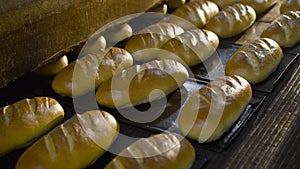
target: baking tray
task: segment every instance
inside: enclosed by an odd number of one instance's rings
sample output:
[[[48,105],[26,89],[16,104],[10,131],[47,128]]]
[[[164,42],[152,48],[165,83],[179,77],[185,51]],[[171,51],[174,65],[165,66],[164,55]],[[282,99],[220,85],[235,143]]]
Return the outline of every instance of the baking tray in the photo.
[[[51,82],[53,77],[42,77],[29,74],[24,76],[16,81],[3,88],[0,89],[0,107],[12,104],[25,98],[32,98],[38,96],[45,96],[53,98],[57,100],[61,104],[64,109],[65,113],[64,121],[72,117],[76,113],[74,112],[80,113],[85,111],[94,109],[99,107],[92,107],[89,105],[87,105],[80,110],[74,106],[72,98],[63,97],[53,92],[51,88]],[[128,136],[137,138],[146,137],[156,133],[162,133],[157,130],[156,131],[144,130],[144,128],[139,128],[130,124],[125,123],[117,118],[119,122],[120,126],[120,133]],[[0,158],[0,164],[1,168],[10,169],[14,169],[18,159],[26,149],[30,145],[16,150],[11,152]],[[88,169],[104,168],[116,155],[107,151],[90,166],[86,168]],[[207,158],[200,152],[196,150],[196,159],[191,169],[198,169],[203,167],[207,163]],[[130,143],[124,144],[124,140],[123,140],[118,137],[112,145],[111,149],[117,147],[117,149],[124,148]],[[83,98],[87,98],[88,95],[95,92],[91,92],[81,97]],[[86,104],[92,102],[89,99],[84,99]],[[107,109],[103,109],[111,113],[115,116],[116,114]],[[117,151],[116,149],[111,152]]]
[[[215,53],[208,59],[201,64],[191,67],[191,69],[195,78],[200,79],[205,81],[209,81],[217,78],[224,75],[225,73],[225,67],[227,62],[231,56],[240,46],[236,45],[234,45],[230,48],[224,48],[220,47],[218,48],[216,53]],[[295,60],[299,59],[299,52],[296,54],[292,54],[284,52],[284,55],[278,67],[267,79],[262,82],[258,84],[252,85],[253,90],[255,90],[268,93],[271,92],[276,84],[284,74],[286,71]]]
[[[177,120],[180,110],[184,104],[187,98],[194,92],[205,85],[205,82],[194,79],[190,79],[185,82],[181,88],[172,93],[167,96],[167,105],[165,109],[161,115],[156,119],[150,122],[144,123],[136,122],[121,115],[120,112],[127,112],[132,113],[131,110],[126,108],[118,110],[116,109],[111,109],[99,106],[101,110],[102,109],[112,113],[119,121],[128,124],[154,132],[173,132],[181,134],[178,127]],[[190,140],[193,144],[197,144],[201,147],[208,150],[216,152],[221,152],[226,149],[238,134],[243,127],[247,121],[252,115],[259,107],[264,100],[266,96],[253,96],[249,104],[244,111],[238,120],[234,124],[229,131],[224,134],[221,138],[216,141],[209,143],[204,144],[200,144],[196,141]],[[148,110],[151,104],[143,104],[135,107],[135,108],[142,111],[144,110]],[[91,106],[91,100],[86,102],[87,105],[82,106],[80,109],[84,110]],[[156,113],[157,109],[154,109],[147,113]],[[156,102],[161,102],[161,100],[157,100]]]

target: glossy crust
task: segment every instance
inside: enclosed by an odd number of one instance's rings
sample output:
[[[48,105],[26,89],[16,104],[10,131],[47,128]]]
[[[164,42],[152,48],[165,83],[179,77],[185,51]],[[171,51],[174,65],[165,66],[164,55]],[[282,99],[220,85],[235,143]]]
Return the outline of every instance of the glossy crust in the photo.
[[[166,95],[172,92],[182,85],[188,78],[188,72],[184,66],[180,63],[174,60],[155,60],[141,65],[136,65],[125,70],[117,74],[112,78],[106,81],[100,85],[97,91],[96,96],[97,102],[102,105],[108,107],[112,108],[119,107],[126,107],[134,105],[137,105],[161,98],[165,96],[160,92],[154,89],[162,90]],[[151,92],[151,100],[148,99]]]
[[[165,0],[166,4],[167,2],[168,8],[169,6],[172,10],[173,9],[177,8],[185,4],[186,2],[186,0]]]
[[[219,8],[218,7],[215,3],[208,1],[192,1],[178,8],[174,11],[173,10],[172,15],[174,15],[182,19],[180,20],[179,20],[175,17],[171,17],[171,22],[177,24],[185,29],[189,29],[193,28],[186,24],[186,20],[187,21],[191,23],[196,27],[201,28],[214,16],[219,12]],[[185,22],[181,21],[184,20]]]
[[[243,77],[247,80],[252,84],[255,84],[264,81],[269,75],[275,71],[283,57],[283,53],[280,47],[274,40],[267,38],[261,38],[245,44],[238,49],[231,57],[227,63],[225,69],[226,75],[238,75]]]
[[[16,165],[16,169],[30,169],[53,168],[69,169],[78,168],[83,168],[91,164],[105,152],[116,138],[119,128],[117,121],[111,115],[106,112],[97,110],[89,111],[82,114],[77,114],[38,140],[25,151],[18,160]]]
[[[217,4],[220,9],[223,9],[230,5],[231,5],[238,2],[240,0],[209,0]]]
[[[193,30],[188,30],[172,39],[171,39],[164,44],[161,48],[161,49],[166,50],[170,52],[176,56],[174,56],[165,54],[157,56],[161,59],[165,58],[174,59],[186,65],[191,66],[198,64],[202,62],[212,55],[216,50],[219,45],[219,39],[217,35],[211,31],[198,29],[191,29]]]
[[[52,82],[52,89],[58,94],[69,97],[77,97],[82,95],[88,92],[95,90],[101,83],[110,78],[117,72],[122,70],[132,65],[133,61],[132,56],[125,50],[120,48],[112,47],[106,52],[93,55],[88,55],[75,61],[71,63],[65,68],[58,73],[54,78]]]
[[[228,131],[233,124],[237,120],[244,110],[249,102],[252,96],[252,92],[250,84],[243,78],[238,76],[224,76],[212,81],[204,87],[200,89],[189,97],[186,103],[183,107],[180,113],[179,118],[179,127],[182,133],[188,137],[192,139],[196,140],[200,143],[210,142],[218,139],[227,131]]]
[[[64,111],[60,104],[55,100],[51,98],[47,97],[37,97],[30,99],[24,99],[11,105],[6,106],[0,109],[0,156],[1,156],[13,150],[23,147],[27,145],[36,139],[41,135],[47,132],[61,121],[64,117]]]
[[[150,9],[150,12],[156,12],[160,13],[165,14],[168,12],[168,5],[166,4],[161,4],[155,7]]]
[[[119,169],[121,168],[132,169],[190,169],[195,159],[195,151],[193,147],[190,142],[181,136],[177,134],[158,134],[152,136],[148,138],[143,138],[138,140],[125,149],[106,166],[105,169]]]
[[[205,29],[211,30],[212,31],[217,34],[220,38],[227,38],[235,36],[239,34],[247,29],[255,22],[256,18],[256,14],[253,8],[249,6],[241,4],[238,3],[227,7],[223,10],[221,11],[215,16],[206,24]]]
[[[67,66],[68,64],[68,59],[66,55],[64,55],[53,62],[46,65],[40,68],[39,68],[33,72],[35,74],[41,76],[52,76],[56,74],[61,70]]]
[[[173,38],[177,35],[178,35],[184,32],[184,30],[179,26],[175,24],[171,23],[159,23],[148,26],[147,28],[146,28],[142,30],[137,34],[130,38],[126,44],[125,49],[132,54],[133,57],[135,61],[145,62],[156,58],[157,53],[159,53],[159,49],[168,39]]]
[[[255,11],[258,14],[262,13],[269,9],[270,7],[276,3],[276,0],[240,0],[239,2],[243,4],[251,6]]]
[[[283,14],[290,11],[300,11],[300,0],[284,0],[281,4],[280,8],[280,12]]]
[[[291,11],[281,15],[274,20],[262,33],[261,37],[264,37],[272,39],[276,41],[280,46],[284,48],[291,47],[295,45],[299,42],[300,42],[300,11]]]
[[[133,35],[133,31],[131,27],[128,23],[121,23],[123,24],[116,25],[110,28],[103,33],[103,35],[107,41],[111,42],[112,43],[117,43]],[[113,45],[115,44],[110,44]]]

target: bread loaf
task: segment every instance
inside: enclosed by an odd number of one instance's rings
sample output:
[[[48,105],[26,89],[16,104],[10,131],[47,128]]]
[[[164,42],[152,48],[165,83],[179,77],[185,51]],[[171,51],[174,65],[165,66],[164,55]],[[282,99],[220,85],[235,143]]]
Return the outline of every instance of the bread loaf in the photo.
[[[132,56],[128,52],[123,49],[117,48],[112,46],[108,51],[90,55],[85,56],[71,63],[65,68],[58,73],[54,78],[52,82],[52,89],[57,93],[63,96],[72,97],[77,97],[86,93],[94,90],[103,82],[111,77],[117,72],[123,69],[132,65],[133,61]]]
[[[97,110],[93,110],[84,113],[76,115],[41,138],[29,147],[21,156],[18,160],[16,165],[16,169],[24,169],[57,168],[66,169],[83,168],[91,164],[105,152],[116,138],[119,128],[117,121],[111,115],[106,112]]]
[[[180,113],[178,122],[181,132],[188,137],[192,139],[196,140],[200,143],[204,143],[213,141],[218,139],[227,131],[228,131],[235,121],[237,120],[244,110],[249,102],[252,96],[252,92],[250,84],[243,78],[239,76],[233,75],[235,76],[223,76],[209,83],[205,87],[201,88],[189,97],[186,103],[183,107]]]
[[[226,75],[238,75],[243,77],[252,84],[255,84],[264,81],[269,75],[275,71],[279,64],[283,56],[283,53],[280,47],[274,40],[267,38],[261,38],[247,43],[240,47],[230,58],[226,65],[225,71]]]
[[[258,14],[262,13],[266,11],[268,9],[277,2],[275,1],[277,0],[240,0],[239,2],[243,4],[251,6],[255,11]]]
[[[238,2],[240,0],[209,0],[217,4],[220,9],[223,9],[230,5],[231,5]]]
[[[184,32],[182,28],[175,24],[171,23],[158,23],[149,26],[142,30],[137,34],[130,38],[126,44],[125,49],[132,54],[133,57],[135,61],[145,62],[156,58],[157,53],[159,53],[158,48],[160,48],[162,44],[164,44],[168,39],[173,38],[177,35],[178,35]]]
[[[178,8],[170,14],[172,14],[182,19],[175,18],[177,17],[172,17],[170,18],[170,22],[178,24],[180,26],[185,29],[189,29],[197,27],[201,28],[214,16],[219,12],[219,8],[218,7],[215,3],[208,1],[203,1],[199,0],[197,1],[193,1],[186,4]],[[193,24],[196,27],[194,27],[189,26],[191,25],[186,24],[187,21]]]
[[[173,38],[166,42],[161,48],[161,49],[166,50],[176,55],[176,59],[171,55],[163,54],[165,55],[158,55],[159,60],[160,59],[171,57],[168,59],[174,59],[180,62],[189,66],[192,66],[201,63],[214,53],[219,45],[219,40],[217,35],[211,31],[198,29],[191,29],[193,30],[188,30],[184,32],[184,33]]]
[[[283,48],[291,47],[295,45],[299,42],[300,42],[300,11],[290,11],[277,17],[266,29],[262,32],[261,37],[264,37],[269,38],[274,40]]]
[[[4,155],[9,152],[16,149],[23,147],[27,145],[33,141],[38,137],[43,134],[47,132],[57,124],[64,118],[64,111],[60,104],[55,100],[51,98],[47,97],[37,97],[30,99],[24,99],[11,105],[6,106],[0,109],[0,156]]]
[[[104,36],[102,35],[97,35],[99,36],[94,36],[90,38],[89,39],[85,44],[81,50],[79,55],[81,56],[85,56],[89,54],[96,54],[100,52],[103,52],[107,46],[107,42]]]
[[[172,10],[173,9],[177,8],[185,4],[186,2],[186,0],[165,0],[166,4],[167,2],[168,8],[169,6]]]
[[[122,23],[109,28],[105,31],[103,32],[103,36],[104,36],[106,40],[112,43],[116,43],[121,41],[132,36],[133,32],[132,28],[131,27],[128,23]],[[110,44],[113,45],[115,44]]]
[[[149,12],[156,12],[160,13],[165,14],[168,12],[168,5],[166,4],[161,4],[155,7],[150,9]]]
[[[119,107],[126,107],[140,104],[145,103],[165,97],[161,92],[157,92],[156,88],[164,92],[166,95],[172,92],[182,85],[189,77],[188,72],[184,66],[178,62],[174,60],[155,60],[141,65],[136,65],[125,70],[117,74],[112,78],[106,81],[100,85],[97,91],[96,96],[97,102],[102,105],[108,107],[112,108]],[[150,93],[151,95],[149,100]]]
[[[235,36],[239,34],[247,29],[255,22],[256,18],[256,14],[253,8],[249,6],[241,4],[238,3],[227,7],[223,10],[221,11],[215,16],[206,24],[205,29],[211,30],[212,31],[217,34],[220,38],[227,38]]]
[[[66,55],[63,55],[63,56],[52,62],[46,65],[35,70],[33,73],[40,76],[52,76],[56,74],[61,70],[67,66],[68,64],[68,59]]]
[[[284,0],[281,4],[280,8],[280,12],[283,14],[290,11],[300,11],[300,0]]]
[[[182,137],[177,134],[158,134],[152,136],[148,138],[143,138],[138,140],[125,149],[106,166],[105,169],[117,169],[121,168],[132,169],[187,169],[191,167],[195,159],[195,151],[193,147],[189,141]]]

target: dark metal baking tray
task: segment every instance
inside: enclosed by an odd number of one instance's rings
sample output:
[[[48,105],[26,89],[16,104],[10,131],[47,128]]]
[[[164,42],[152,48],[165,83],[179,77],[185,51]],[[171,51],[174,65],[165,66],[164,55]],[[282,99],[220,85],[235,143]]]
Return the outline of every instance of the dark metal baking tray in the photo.
[[[213,55],[202,64],[197,65],[191,68],[195,78],[203,80],[208,81],[212,80],[225,74],[225,67],[227,62],[231,56],[240,46],[234,45],[230,48],[218,48],[216,53]],[[252,85],[253,89],[258,91],[265,92],[272,92],[273,89],[276,84],[284,74],[284,73],[295,60],[299,59],[299,53],[297,54],[293,54],[285,53],[284,51],[284,55],[278,67],[267,79],[262,82],[258,84]]]
[[[188,97],[194,92],[205,85],[205,83],[196,79],[190,79],[184,83],[182,87],[174,92],[167,96],[167,104],[166,108],[163,112],[158,118],[151,122],[145,123],[139,123],[128,119],[120,114],[120,111],[130,113],[130,109],[126,111],[126,108],[120,110],[112,109],[105,108],[100,106],[101,109],[106,110],[114,115],[119,121],[141,128],[146,129],[153,132],[175,132],[181,134],[178,127],[177,120],[180,110],[182,106]],[[265,96],[253,96],[251,101],[242,114],[238,120],[234,124],[230,130],[224,134],[221,138],[216,141],[210,143],[204,144],[200,144],[200,148],[201,147],[205,149],[217,152],[221,152],[228,147],[228,146],[238,134],[247,121],[252,115],[259,107],[264,100]],[[148,110],[151,104],[144,104],[142,105],[134,107],[139,110]],[[195,141],[189,140],[195,144],[199,144]],[[82,110],[90,106],[90,105],[86,105]],[[154,109],[152,113],[156,113],[157,109]],[[155,102],[161,102],[159,100]],[[86,103],[90,104],[90,102]]]

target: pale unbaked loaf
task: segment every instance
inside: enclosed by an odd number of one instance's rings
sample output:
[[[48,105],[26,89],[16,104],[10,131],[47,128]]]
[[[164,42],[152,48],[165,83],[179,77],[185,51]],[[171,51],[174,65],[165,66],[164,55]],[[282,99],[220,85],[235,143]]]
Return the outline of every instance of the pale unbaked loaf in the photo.
[[[16,165],[16,169],[39,169],[44,168],[59,169],[65,169],[84,168],[91,164],[103,154],[104,154],[118,135],[119,127],[118,123],[112,115],[104,111],[92,110],[93,111],[88,111],[82,114],[77,114],[41,138],[29,147],[21,156],[18,160]]]
[[[280,10],[281,14],[283,14],[290,11],[300,11],[300,0],[283,0],[285,1],[281,2]]]
[[[226,75],[238,75],[243,77],[252,84],[255,84],[263,81],[268,78],[269,75],[275,71],[283,57],[283,53],[280,47],[274,40],[267,38],[261,38],[246,43],[237,50],[230,58],[226,65],[225,71]]]
[[[250,84],[243,78],[239,76],[233,75],[235,76],[223,76],[209,83],[205,86],[201,88],[189,97],[186,103],[183,107],[180,113],[178,122],[181,132],[188,137],[201,143],[211,142],[220,138],[225,132],[229,130],[231,126],[235,123],[242,113],[250,101],[252,94],[252,90]]]
[[[251,6],[255,11],[258,14],[262,13],[269,9],[270,7],[276,3],[276,0],[240,0],[239,2],[243,4]]]
[[[171,17],[170,22],[178,24],[180,26],[185,29],[189,29],[194,28],[196,27],[201,28],[214,16],[219,12],[219,10],[218,6],[214,3],[210,1],[203,1],[197,0],[199,1],[193,1],[186,4],[178,8],[174,11],[171,14],[178,17]],[[192,27],[188,24],[185,22],[190,22],[195,27]],[[179,17],[180,19],[176,18]]]
[[[247,29],[255,22],[256,18],[256,14],[253,8],[247,5],[243,5],[243,4],[238,3],[227,7],[221,11],[216,15],[208,22],[204,28],[212,31],[217,34],[220,38],[227,38],[235,36],[239,34]]]
[[[284,48],[291,47],[295,45],[300,42],[300,11],[290,11],[277,17],[266,29],[262,32],[261,37],[264,37],[272,39],[276,41],[280,46]]]
[[[125,149],[106,166],[105,169],[117,169],[121,168],[125,169],[190,169],[195,159],[195,151],[193,147],[189,141],[181,136],[177,134],[167,134],[166,133],[153,135],[148,138],[142,138],[133,143]]]
[[[76,60],[71,63],[65,68],[58,73],[54,78],[52,82],[52,89],[58,94],[69,97],[77,97],[94,90],[103,82],[113,76],[117,72],[122,70],[125,68],[132,66],[133,62],[132,56],[125,50],[120,48],[114,47],[110,47],[107,51],[96,54],[88,55]]]
[[[176,36],[176,37],[169,40],[161,47],[161,49],[166,50],[175,55],[171,55],[167,54],[158,55],[158,58],[161,59],[167,58],[170,59],[174,59],[184,64],[184,65],[191,66],[198,64],[202,62],[212,55],[216,50],[219,45],[219,40],[218,36],[214,33],[210,31],[202,29],[192,29],[186,31],[180,35]]]
[[[136,65],[122,71],[100,85],[96,93],[97,102],[101,105],[112,108],[119,107],[124,107],[133,106],[159,99],[172,92],[182,85],[188,78],[189,76],[188,72],[184,66],[180,63],[174,60],[167,60],[156,60],[149,62],[145,63],[142,65]],[[164,94],[155,90],[158,89],[164,92]],[[149,100],[150,93],[152,100]]]
[[[156,58],[159,51],[158,49],[169,39],[174,37],[184,32],[184,30],[179,26],[175,24],[162,22],[163,23],[157,23],[149,26],[140,31],[139,33],[130,38],[126,44],[125,49],[132,54],[133,57],[135,61],[144,62],[149,61]]]
[[[68,65],[68,59],[66,55],[63,55],[63,56],[52,62],[48,64],[46,64],[46,65],[35,70],[33,73],[40,76],[53,76],[55,75],[64,68]]]
[[[6,106],[0,109],[0,156],[4,155],[9,152],[25,146],[37,139],[38,137],[47,132],[56,125],[63,120],[64,116],[64,111],[61,105],[54,99],[47,97],[37,97],[30,99],[24,99],[17,102],[11,105]]]

